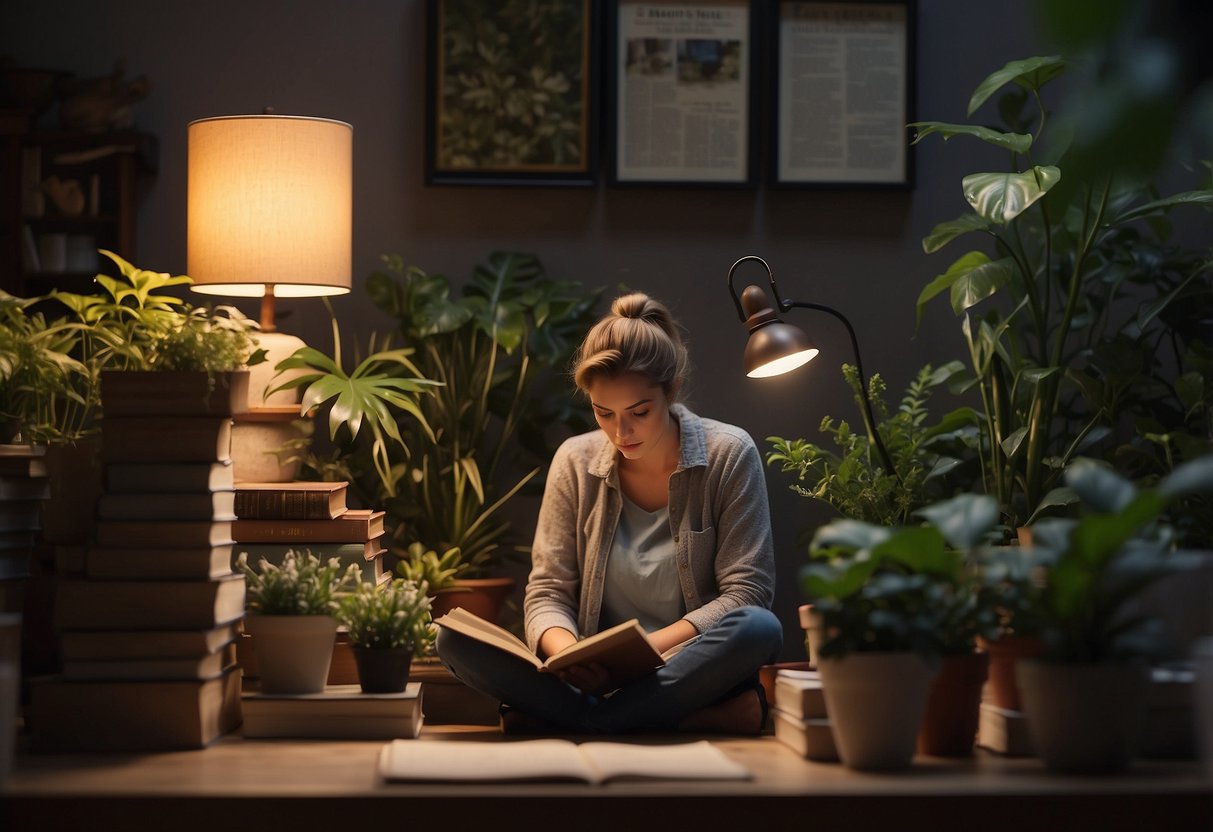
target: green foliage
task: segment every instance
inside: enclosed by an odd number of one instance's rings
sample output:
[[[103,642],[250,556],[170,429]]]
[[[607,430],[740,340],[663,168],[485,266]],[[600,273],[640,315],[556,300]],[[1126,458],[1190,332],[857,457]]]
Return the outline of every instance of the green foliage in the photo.
[[[406,557],[397,563],[397,571],[403,578],[425,586],[428,592],[432,593],[451,587],[462,574],[471,568],[471,564],[463,560],[458,546],[448,549],[440,557],[435,550],[427,550],[420,542],[412,542],[407,548]]]
[[[391,406],[380,415],[382,432],[341,442],[331,457],[310,456],[307,464],[326,478],[349,480],[363,501],[386,509],[392,526],[391,549],[402,558],[412,542],[443,553],[458,548],[469,577],[498,561],[511,524],[500,514],[502,507],[532,481],[541,468],[526,463],[527,456],[539,462],[550,457],[552,431],[565,426],[584,428],[584,418],[553,371],[563,371],[591,323],[599,292],[585,291],[579,284],[549,278],[536,256],[497,252],[475,268],[460,297],[454,297],[449,278],[404,265],[400,256],[385,256],[386,270],[371,275],[366,286],[373,303],[398,321],[395,338],[404,344],[399,359],[379,370],[394,379],[404,370],[437,383],[416,402],[420,415]],[[394,418],[397,433],[386,424]]]
[[[926,524],[894,528],[848,519],[837,519],[817,530],[811,546],[812,562],[801,571],[801,590],[822,615],[826,641],[822,647],[822,656],[841,656],[851,652],[912,651],[927,656],[971,651],[977,635],[994,635],[998,624],[993,594],[974,553],[991,532],[997,518],[997,506],[990,497],[966,494],[920,510]]]
[[[119,268],[120,279],[99,273],[95,279],[100,290],[92,295],[56,291],[26,300],[0,295],[0,415],[22,421],[22,438],[37,442],[69,442],[95,431],[100,402],[100,377],[103,370],[189,370],[216,373],[258,363],[264,352],[255,349],[255,324],[232,307],[194,308],[164,290],[190,284],[191,278],[139,269],[112,252],[101,250]]]
[[[430,601],[424,586],[408,580],[397,579],[381,588],[370,582],[359,582],[352,593],[340,599],[336,615],[338,623],[347,627],[351,644],[356,647],[375,649],[411,647],[417,657],[423,655],[435,638],[430,615]]]
[[[1176,379],[1191,378],[1190,347],[1201,339],[1190,325],[1213,312],[1213,275],[1209,253],[1186,249],[1170,241],[1169,212],[1178,207],[1213,207],[1213,191],[1205,182],[1198,189],[1160,198],[1152,185],[1116,164],[1090,166],[1077,148],[1067,148],[1064,138],[1072,124],[1060,131],[1062,141],[1049,141],[1053,115],[1043,99],[1043,87],[1069,69],[1062,57],[1046,56],[1011,62],[981,82],[970,101],[970,115],[1004,89],[997,108],[1005,130],[965,124],[918,122],[916,142],[930,135],[977,139],[998,149],[997,158],[1010,158],[1009,169],[968,174],[960,188],[972,211],[936,226],[922,243],[929,254],[974,231],[985,236],[989,246],[964,253],[923,289],[916,304],[919,321],[927,304],[946,292],[968,350],[969,374],[955,387],[977,392],[982,410],[972,448],[980,460],[985,491],[998,499],[1006,525],[1017,527],[1064,503],[1068,493],[1061,482],[1063,470],[1078,454],[1116,447],[1119,413],[1139,411],[1151,419],[1143,433],[1166,434],[1168,426],[1184,425],[1184,388],[1168,379],[1167,366],[1177,366]],[[1129,440],[1136,455],[1156,452],[1141,433]],[[1193,458],[1190,442],[1183,458]]]
[[[292,549],[286,553],[281,565],[275,565],[262,558],[256,569],[247,564],[247,553],[240,552],[236,565],[246,578],[246,609],[250,612],[266,615],[329,615],[336,612],[342,595],[359,584],[360,572],[357,564],[350,564],[343,570],[337,557],[324,562],[307,550],[298,553]]]
[[[958,435],[974,422],[972,410],[962,409],[948,414],[934,425],[928,424],[927,403],[933,390],[962,368],[957,361],[934,370],[929,364],[922,368],[906,390],[896,413],[891,413],[884,399],[885,385],[878,373],[869,379],[869,395],[877,422],[877,428],[894,464],[895,472],[887,471],[880,462],[866,433],[853,431],[847,421],[824,417],[819,430],[832,436],[838,454],[802,439],[767,438],[773,449],[767,456],[767,465],[781,464],[781,471],[795,474],[798,480],[790,487],[803,496],[820,500],[835,508],[843,517],[881,525],[902,525],[908,523],[915,510],[947,494],[946,475],[961,463],[950,453],[959,443]],[[854,392],[857,405],[862,407],[857,370],[844,363],[842,373]]]
[[[1049,518],[1033,526],[1033,555],[1037,564],[1045,569],[1045,579],[1034,596],[1034,609],[1040,619],[1049,657],[1067,662],[1092,662],[1162,654],[1171,646],[1162,643],[1152,620],[1129,609],[1130,602],[1147,587],[1163,577],[1195,569],[1204,562],[1199,554],[1174,550],[1175,531],[1159,519],[1167,505],[1195,494],[1213,495],[1213,456],[1206,456],[1181,465],[1154,488],[1138,489],[1133,483],[1093,460],[1079,459],[1067,469],[1064,479],[1079,499],[1084,514],[1079,518]]]
[[[513,169],[534,165],[576,168],[585,165],[583,94],[585,79],[582,57],[587,19],[583,17],[581,4],[552,0],[505,0],[491,4],[465,0],[448,0],[443,6],[441,49],[443,56],[438,125],[440,136],[438,167],[444,170],[475,169]]]

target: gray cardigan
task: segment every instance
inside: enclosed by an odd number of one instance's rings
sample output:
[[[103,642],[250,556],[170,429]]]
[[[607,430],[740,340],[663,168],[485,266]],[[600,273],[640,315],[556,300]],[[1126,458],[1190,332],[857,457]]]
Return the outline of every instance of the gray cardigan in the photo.
[[[697,416],[680,404],[670,408],[680,425],[680,462],[670,478],[669,515],[678,558],[678,573],[687,612],[683,617],[703,633],[728,611],[743,606],[772,606],[775,574],[768,499],[760,456],[751,437],[740,428]],[[601,430],[569,438],[556,452],[549,471],[532,550],[532,567],[524,599],[526,638],[534,650],[543,631],[560,626],[579,636],[597,632],[602,602],[606,561],[621,511],[616,449]]]

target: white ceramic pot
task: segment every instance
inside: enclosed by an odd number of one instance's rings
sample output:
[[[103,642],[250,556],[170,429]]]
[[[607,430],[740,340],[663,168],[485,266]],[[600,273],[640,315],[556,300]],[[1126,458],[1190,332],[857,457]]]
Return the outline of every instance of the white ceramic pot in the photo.
[[[839,756],[844,764],[853,769],[887,770],[907,768],[912,762],[931,680],[936,670],[932,664],[915,653],[853,653],[841,658],[820,658],[818,668],[821,674],[826,704]]]
[[[1069,772],[1107,772],[1123,768],[1134,756],[1143,720],[1149,687],[1149,668],[1143,663],[1071,664],[1033,659],[1020,662],[1017,672],[1018,685],[1034,746],[1048,769]]]
[[[278,694],[302,694],[322,692],[325,688],[334,647],[337,628],[337,621],[328,615],[249,615],[245,622],[245,629],[253,638],[262,692]]]

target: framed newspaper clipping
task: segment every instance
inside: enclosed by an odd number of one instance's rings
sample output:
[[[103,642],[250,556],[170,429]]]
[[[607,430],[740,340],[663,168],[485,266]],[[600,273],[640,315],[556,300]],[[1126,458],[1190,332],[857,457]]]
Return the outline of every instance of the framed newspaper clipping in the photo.
[[[606,60],[606,142],[609,149],[609,182],[614,185],[752,186],[757,184],[755,94],[757,89],[755,36],[757,9],[765,0],[665,0],[661,2],[619,0],[608,4]]]
[[[426,184],[517,185],[593,185],[597,171],[599,0],[427,0]]]
[[[770,177],[772,186],[842,186],[912,188],[913,170],[908,123],[914,120],[914,56],[916,0],[835,0],[831,2],[809,2],[805,0],[777,0],[771,3],[773,115],[770,137]]]

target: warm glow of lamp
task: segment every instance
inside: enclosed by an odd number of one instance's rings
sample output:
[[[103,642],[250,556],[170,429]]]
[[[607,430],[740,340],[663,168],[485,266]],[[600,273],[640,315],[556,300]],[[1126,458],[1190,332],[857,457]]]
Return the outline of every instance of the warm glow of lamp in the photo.
[[[346,123],[322,118],[275,115],[245,115],[202,119],[189,124],[187,273],[195,280],[191,288],[200,293],[250,297],[300,297],[343,294],[350,291],[352,250],[352,126]],[[262,329],[273,332],[272,308],[263,307]]]
[[[743,365],[747,376],[753,378],[771,377],[789,372],[807,363],[817,356],[820,351],[800,328],[783,322],[778,316],[778,312],[768,304],[766,291],[756,285],[746,286],[739,298],[733,286],[734,275],[740,266],[748,262],[756,262],[765,268],[779,313],[795,308],[818,310],[832,315],[844,324],[850,336],[854,353],[862,403],[861,412],[869,439],[875,447],[886,470],[898,478],[897,472],[876,427],[855,332],[848,319],[835,309],[820,304],[784,299],[779,295],[773,272],[765,260],[757,256],[749,255],[736,260],[728,272],[728,287],[739,317],[749,332],[744,354]]]

